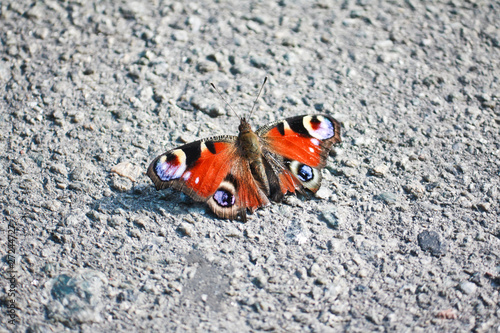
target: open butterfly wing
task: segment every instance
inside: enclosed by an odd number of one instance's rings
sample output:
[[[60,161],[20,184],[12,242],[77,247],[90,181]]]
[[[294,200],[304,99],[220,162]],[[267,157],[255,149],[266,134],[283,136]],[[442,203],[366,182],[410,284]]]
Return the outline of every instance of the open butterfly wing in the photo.
[[[264,156],[275,169],[282,169],[282,172],[278,173],[282,193],[293,192],[302,186],[314,192],[318,190],[321,182],[321,174],[320,169],[325,166],[328,153],[332,145],[341,141],[340,134],[340,124],[330,116],[324,115],[308,115],[292,117],[266,125],[256,131],[262,141]]]
[[[234,136],[218,136],[193,142],[169,151],[155,158],[148,168],[147,174],[153,182],[157,190],[172,187],[182,191],[197,201],[205,201],[218,217],[233,219],[239,216],[246,222],[246,207],[252,211],[259,207],[269,203],[268,199],[257,186],[252,176],[247,162],[241,155],[235,143],[238,138]]]
[[[231,168],[230,156],[234,154],[235,149],[234,142],[237,137],[229,136],[219,136],[193,142],[169,151],[155,158],[148,168],[147,174],[153,182],[157,190],[172,187],[183,191],[197,201],[204,201],[213,194]]]

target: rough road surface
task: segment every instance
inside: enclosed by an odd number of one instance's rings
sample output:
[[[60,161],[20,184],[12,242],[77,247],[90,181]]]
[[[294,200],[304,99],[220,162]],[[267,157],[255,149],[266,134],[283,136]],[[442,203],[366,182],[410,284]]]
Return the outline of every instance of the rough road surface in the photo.
[[[7,0],[0,3],[0,173],[1,332],[140,332],[153,331],[244,332],[267,331],[287,332],[450,331],[498,332],[500,328],[500,157],[500,3],[496,1],[379,1],[367,0],[323,1],[110,1]],[[243,117],[248,112],[265,76],[270,78],[251,122],[255,129],[272,120],[309,113],[327,113],[342,122],[343,143],[334,148],[324,171],[323,187],[313,198],[293,197],[257,211],[247,223],[217,219],[205,206],[174,190],[156,191],[144,173],[153,157],[180,144],[208,136],[237,133],[238,121],[208,84],[212,81]],[[127,178],[110,171],[118,165]]]

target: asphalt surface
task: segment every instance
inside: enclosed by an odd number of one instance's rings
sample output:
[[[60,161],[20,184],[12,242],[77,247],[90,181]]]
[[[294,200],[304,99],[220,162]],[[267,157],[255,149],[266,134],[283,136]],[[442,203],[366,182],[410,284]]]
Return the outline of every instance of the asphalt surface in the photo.
[[[0,284],[0,332],[156,332],[170,331],[224,332],[364,332],[371,331],[418,332],[453,331],[498,332],[500,328],[500,191],[500,3],[496,1],[278,1],[266,2],[196,1],[187,3],[168,1],[46,1],[5,1],[0,4],[0,245],[2,278]],[[257,210],[246,223],[217,219],[206,206],[175,190],[156,191],[145,172],[154,157],[181,144],[209,136],[237,133],[238,120],[209,86],[212,81],[242,117],[247,115],[265,76],[270,78],[250,122],[256,128],[274,120],[304,114],[329,114],[342,123],[342,143],[334,147],[323,172],[323,186],[314,197],[288,196],[285,201]]]

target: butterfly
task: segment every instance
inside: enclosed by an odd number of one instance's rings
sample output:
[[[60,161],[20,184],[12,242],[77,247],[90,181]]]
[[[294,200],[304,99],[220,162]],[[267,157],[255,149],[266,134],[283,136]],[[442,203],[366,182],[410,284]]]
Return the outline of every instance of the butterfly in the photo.
[[[148,169],[147,173],[157,189],[173,188],[182,191],[196,201],[206,202],[211,210],[220,218],[247,220],[247,210],[253,213],[257,208],[271,204],[270,200],[280,203],[286,194],[298,192],[306,194],[305,190],[316,192],[320,187],[322,178],[321,169],[325,167],[328,154],[333,144],[341,142],[340,123],[328,115],[303,115],[288,118],[270,123],[254,131],[244,116],[240,120],[238,136],[226,135],[215,136],[192,142],[166,152],[153,160]]]

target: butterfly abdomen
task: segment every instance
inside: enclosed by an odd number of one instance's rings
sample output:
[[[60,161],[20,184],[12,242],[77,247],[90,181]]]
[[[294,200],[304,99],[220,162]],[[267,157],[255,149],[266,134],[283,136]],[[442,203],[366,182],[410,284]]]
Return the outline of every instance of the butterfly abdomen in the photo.
[[[247,160],[253,177],[256,181],[258,186],[264,191],[267,196],[269,196],[269,187],[268,180],[266,174],[266,170],[262,158],[262,146],[259,137],[249,128],[244,131],[240,131],[237,142],[241,153],[242,157]],[[242,119],[242,124],[244,121]]]

